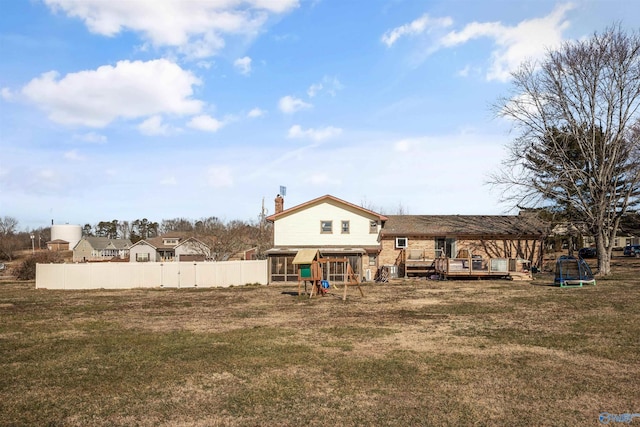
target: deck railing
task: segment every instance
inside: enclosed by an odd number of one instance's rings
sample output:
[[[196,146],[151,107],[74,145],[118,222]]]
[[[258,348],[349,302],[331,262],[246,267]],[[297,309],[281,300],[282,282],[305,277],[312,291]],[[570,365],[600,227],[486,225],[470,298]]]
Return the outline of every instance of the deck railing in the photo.
[[[437,258],[435,261],[435,268],[437,273],[445,275],[457,276],[472,275],[480,276],[487,275],[508,275],[511,273],[528,273],[530,263],[528,260],[504,258],[492,258],[488,259],[480,258]]]

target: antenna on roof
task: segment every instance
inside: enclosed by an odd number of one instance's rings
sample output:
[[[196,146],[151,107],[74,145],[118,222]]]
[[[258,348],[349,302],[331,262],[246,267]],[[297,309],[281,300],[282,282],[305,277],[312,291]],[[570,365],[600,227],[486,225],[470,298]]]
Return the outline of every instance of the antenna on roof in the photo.
[[[279,194],[284,197],[285,195],[286,197],[286,186],[280,186],[280,190]]]

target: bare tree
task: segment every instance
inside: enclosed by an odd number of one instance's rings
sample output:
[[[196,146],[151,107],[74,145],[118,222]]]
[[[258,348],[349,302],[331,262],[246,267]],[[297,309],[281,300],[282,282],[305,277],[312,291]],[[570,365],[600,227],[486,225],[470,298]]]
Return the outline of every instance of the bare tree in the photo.
[[[119,221],[117,224],[117,233],[120,239],[129,239],[130,237],[131,231],[131,227],[129,221]]]
[[[173,219],[163,219],[160,224],[160,234],[166,234],[175,232],[179,233],[190,234],[194,234],[194,226],[193,222],[189,219],[185,218],[175,218]]]
[[[639,203],[640,156],[640,36],[636,33],[625,33],[617,25],[585,40],[565,43],[558,51],[550,51],[540,64],[526,63],[513,75],[513,94],[498,101],[496,107],[498,115],[510,119],[518,135],[509,145],[510,153],[501,170],[491,178],[491,182],[505,188],[504,198],[521,207],[548,206],[559,207],[574,221],[585,225],[596,241],[599,275],[609,275],[613,244],[621,218],[629,208]]]
[[[21,243],[19,238],[16,233],[18,224],[18,219],[9,216],[0,217],[0,259],[5,259],[12,260],[15,252],[21,248]]]

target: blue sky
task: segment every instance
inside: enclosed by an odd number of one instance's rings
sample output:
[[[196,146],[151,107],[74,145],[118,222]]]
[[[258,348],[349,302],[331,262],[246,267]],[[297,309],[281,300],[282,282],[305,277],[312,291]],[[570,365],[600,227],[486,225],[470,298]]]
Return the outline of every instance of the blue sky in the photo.
[[[511,137],[508,122],[494,117],[491,105],[511,90],[509,75],[523,60],[539,58],[564,41],[586,37],[615,23],[632,30],[640,19],[640,2],[626,0],[557,2],[553,1],[281,0],[120,0],[3,1],[0,25],[0,213],[17,218],[21,228],[45,227],[51,223],[94,224],[103,220],[121,220],[219,217],[223,220],[257,221],[263,198],[268,214],[273,213],[273,201],[281,186],[286,186],[285,208],[328,194],[389,214],[499,214],[510,212],[486,181],[505,156],[505,146]]]

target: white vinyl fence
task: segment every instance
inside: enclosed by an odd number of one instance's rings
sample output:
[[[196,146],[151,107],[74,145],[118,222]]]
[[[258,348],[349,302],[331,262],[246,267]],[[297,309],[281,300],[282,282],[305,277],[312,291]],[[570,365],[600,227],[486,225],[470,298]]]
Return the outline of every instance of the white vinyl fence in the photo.
[[[94,263],[72,264],[36,264],[36,288],[55,289],[121,289],[163,287],[179,288],[200,287],[220,287],[237,286],[256,283],[266,285],[268,281],[267,260],[246,261],[207,262],[131,263]]]

